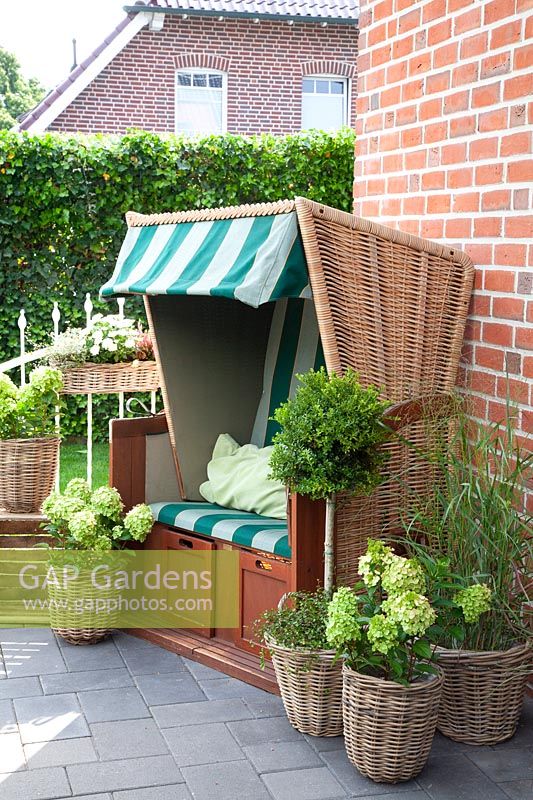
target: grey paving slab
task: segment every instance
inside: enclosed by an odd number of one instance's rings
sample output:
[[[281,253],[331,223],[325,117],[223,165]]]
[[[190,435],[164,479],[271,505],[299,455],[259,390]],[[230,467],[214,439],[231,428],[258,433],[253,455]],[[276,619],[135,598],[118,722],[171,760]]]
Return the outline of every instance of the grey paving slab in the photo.
[[[137,688],[133,686],[119,689],[102,689],[91,691],[79,692],[78,697],[87,721],[91,723],[118,720],[143,718],[150,716],[148,708]]]
[[[424,790],[411,790],[403,791],[391,786],[391,792],[389,793],[376,795],[372,796],[372,800],[428,800],[429,796]]]
[[[44,694],[38,677],[28,677],[14,678],[12,677],[0,683],[0,699],[26,697],[33,697]]]
[[[514,781],[500,784],[500,786],[511,800],[530,800],[533,796],[533,781],[529,780],[521,780],[519,781]]]
[[[66,672],[66,666],[61,654],[60,649],[52,632],[46,629],[5,629],[0,631],[0,644],[8,678],[13,678]]]
[[[236,698],[225,700],[211,701],[207,702],[183,703],[155,706],[150,709],[155,720],[161,728],[165,728],[196,725],[217,722],[224,722],[241,720],[252,718],[252,713],[242,699]]]
[[[166,786],[122,791],[113,793],[113,800],[194,800],[185,783]]]
[[[112,795],[109,793],[97,793],[99,794],[83,795],[76,795],[75,800],[112,800]],[[60,798],[60,800],[72,800],[72,795],[67,798]]]
[[[26,764],[23,747],[19,732],[0,735],[0,773],[14,772],[26,768]],[[0,782],[0,798],[2,795]]]
[[[294,771],[287,771],[264,774],[263,779],[268,789],[276,800],[335,800],[348,797],[341,785],[326,767],[321,767]]]
[[[323,761],[337,778],[351,797],[370,797],[377,794],[382,794],[387,787],[382,784],[378,784],[361,774],[351,763],[348,758],[344,749],[322,752],[321,757]],[[420,788],[415,781],[411,781],[394,785],[394,790],[398,793]]]
[[[426,766],[417,778],[417,782],[429,795],[434,800],[504,800],[507,795],[494,783],[463,753],[459,752],[453,756],[444,756],[430,757]]]
[[[42,742],[25,745],[24,752],[29,769],[58,766],[96,761],[98,757],[92,740],[89,736],[84,738],[59,740],[48,742]]]
[[[258,718],[280,716],[285,716],[285,710],[281,699],[282,698],[265,693],[265,697],[258,698],[253,696],[244,697],[244,701],[246,705],[251,711],[254,717]]]
[[[216,670],[189,659],[183,658],[182,660],[184,665],[191,674],[198,680],[220,680],[221,676],[220,672]]]
[[[188,703],[207,699],[195,679],[186,671],[179,671],[160,674],[141,675],[136,677],[136,683],[148,706],[152,706],[184,702]]]
[[[180,657],[148,642],[126,634],[119,634],[114,636],[113,640],[117,647],[130,672],[135,675],[181,671],[185,671],[185,667]]]
[[[244,759],[244,753],[223,723],[211,723],[184,728],[170,728],[164,730],[164,735],[171,751],[179,767],[234,761]]]
[[[30,771],[22,771],[7,775],[0,774],[0,791],[2,800],[51,800],[64,797],[71,796],[70,787],[65,772],[63,768],[56,767]]]
[[[259,773],[323,766],[322,762],[318,755],[306,742],[302,741],[270,743],[265,743],[243,748],[245,754]]]
[[[237,761],[223,764],[204,765],[184,768],[182,772],[188,786],[195,800],[272,800],[264,785],[250,764],[245,761]]]
[[[98,669],[55,675],[44,675],[41,681],[45,695],[68,692],[77,692],[101,689],[121,688],[134,685],[132,676],[127,669],[125,667],[116,669]]]
[[[155,723],[152,719],[136,719],[96,723],[90,725],[94,744],[101,760],[105,761],[115,759],[133,758],[168,754],[169,750],[165,741]]]
[[[16,719],[12,701],[8,699],[0,700],[0,734],[12,733],[16,731]]]
[[[174,784],[182,782],[181,774],[173,758],[169,755],[120,760],[68,766],[66,767],[67,773],[74,795],[116,791],[154,786],[161,786]]]
[[[273,743],[283,741],[293,741],[301,739],[301,734],[293,728],[285,718],[275,717],[276,718],[257,719],[232,722],[227,723],[229,728],[239,743],[243,746],[248,746],[265,743]]]
[[[305,739],[318,753],[336,750],[344,750],[344,740],[343,736],[327,737],[320,737],[304,734]]]
[[[206,680],[200,679],[197,681],[207,697],[214,700],[219,699],[225,699],[239,697],[247,698],[253,697],[261,701],[267,693],[257,688],[244,683],[234,678],[229,677],[221,678],[213,679]]]
[[[101,670],[104,664],[106,669],[119,668],[124,668],[124,662],[112,638],[108,638],[100,642],[96,645],[86,646],[79,646],[73,645],[58,637],[56,637],[63,657],[67,666],[68,670],[74,672],[78,671]]]
[[[19,698],[13,701],[23,743],[28,744],[36,742],[44,742],[56,739],[76,738],[89,735],[89,729],[83,717],[79,703],[75,694],[42,696],[34,698]]]
[[[496,747],[487,752],[476,751],[468,756],[491,780],[497,783],[506,781],[525,780],[533,780],[533,746],[529,748],[521,748],[517,747],[501,751]]]

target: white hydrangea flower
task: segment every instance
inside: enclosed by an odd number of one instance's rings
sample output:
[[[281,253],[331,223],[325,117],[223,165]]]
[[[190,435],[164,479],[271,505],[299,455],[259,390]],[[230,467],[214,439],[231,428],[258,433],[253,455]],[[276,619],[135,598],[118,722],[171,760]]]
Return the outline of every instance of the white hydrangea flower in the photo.
[[[100,347],[97,343],[90,348],[90,353],[92,356],[96,356],[99,355],[100,351]]]
[[[102,341],[102,348],[107,351],[112,352],[117,349],[116,343],[108,336]]]

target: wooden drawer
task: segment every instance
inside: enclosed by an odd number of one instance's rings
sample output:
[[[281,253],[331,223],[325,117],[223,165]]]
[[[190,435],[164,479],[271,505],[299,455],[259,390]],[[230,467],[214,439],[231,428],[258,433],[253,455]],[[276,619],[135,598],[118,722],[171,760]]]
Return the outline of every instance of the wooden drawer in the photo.
[[[257,653],[257,646],[252,646],[253,636],[253,624],[265,610],[276,607],[283,594],[289,591],[290,571],[290,563],[247,551],[241,551],[240,556],[240,624],[236,644]]]

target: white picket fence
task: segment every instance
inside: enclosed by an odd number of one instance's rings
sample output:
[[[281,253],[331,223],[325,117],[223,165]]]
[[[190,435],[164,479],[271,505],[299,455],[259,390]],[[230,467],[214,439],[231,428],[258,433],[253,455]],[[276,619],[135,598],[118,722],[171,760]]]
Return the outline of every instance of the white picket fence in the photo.
[[[18,370],[20,386],[25,385],[27,378],[27,365],[45,358],[49,352],[50,347],[44,347],[28,352],[28,322],[24,309],[21,309],[17,321],[19,332],[19,356],[0,364],[0,373],[15,372],[12,377],[16,382],[16,374]],[[87,459],[86,474],[88,483],[92,486],[93,474],[93,394],[87,394]],[[58,301],[54,301],[51,313],[51,327],[50,335],[53,340],[59,335],[62,321],[62,316]],[[85,313],[86,325],[90,324],[94,307],[90,293],[86,293],[83,309]],[[118,398],[118,417],[122,419],[129,408],[131,398],[126,403],[124,393],[119,393]],[[157,391],[151,391],[150,413],[156,413]],[[119,316],[124,318],[125,298],[117,298]],[[60,435],[61,420],[58,408],[56,415],[56,428]],[[59,488],[60,471],[59,468],[56,478],[56,488]]]

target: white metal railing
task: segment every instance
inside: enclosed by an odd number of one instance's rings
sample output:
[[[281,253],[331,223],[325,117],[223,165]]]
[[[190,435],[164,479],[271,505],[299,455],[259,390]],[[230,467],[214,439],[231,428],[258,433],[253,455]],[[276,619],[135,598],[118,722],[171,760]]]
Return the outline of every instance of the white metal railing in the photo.
[[[21,309],[17,321],[19,332],[19,356],[11,359],[0,364],[0,373],[4,373],[14,370],[19,370],[20,385],[25,386],[27,377],[27,365],[45,358],[50,352],[50,347],[43,347],[27,352],[27,334],[28,322],[24,309]],[[87,463],[86,472],[88,484],[92,486],[93,472],[93,395],[89,393],[87,397]],[[51,337],[55,340],[59,334],[62,317],[58,302],[54,302],[51,314]],[[86,325],[90,324],[94,307],[90,293],[87,292],[83,306],[85,317]],[[121,420],[125,415],[125,397],[123,392],[118,394],[118,416]],[[157,392],[152,390],[150,406],[151,413],[156,413]],[[117,298],[119,316],[124,318],[125,298]],[[55,419],[57,432],[60,433],[61,418],[58,408]],[[58,469],[56,480],[56,488],[59,488],[60,470]]]

